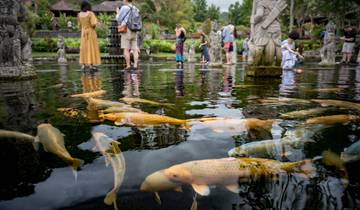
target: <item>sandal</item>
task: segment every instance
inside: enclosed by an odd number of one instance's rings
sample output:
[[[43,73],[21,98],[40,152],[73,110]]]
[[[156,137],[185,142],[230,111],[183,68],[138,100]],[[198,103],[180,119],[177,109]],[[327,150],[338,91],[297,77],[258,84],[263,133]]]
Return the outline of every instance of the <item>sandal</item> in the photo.
[[[131,67],[127,67],[123,70],[132,70],[132,68]]]

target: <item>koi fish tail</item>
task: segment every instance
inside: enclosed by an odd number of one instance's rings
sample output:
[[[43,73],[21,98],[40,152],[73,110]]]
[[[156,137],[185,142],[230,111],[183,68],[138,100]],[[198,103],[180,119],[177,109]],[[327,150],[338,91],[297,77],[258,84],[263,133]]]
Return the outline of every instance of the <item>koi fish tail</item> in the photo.
[[[72,171],[74,175],[76,182],[77,180],[77,172],[80,167],[84,164],[84,161],[79,159],[74,158],[71,162],[70,164],[71,164]]]
[[[315,177],[316,173],[316,169],[314,166],[312,161],[310,160],[304,160],[302,161],[290,163],[283,163],[281,168],[287,172],[292,173],[299,173],[303,175],[305,175],[306,178],[310,178]]]
[[[117,210],[118,210],[117,203],[117,194],[116,192],[112,190],[111,192],[110,190],[109,194],[108,192],[104,200],[104,203],[109,206],[113,204],[114,205],[114,209]]]
[[[344,163],[340,158],[340,156],[330,151],[324,151],[322,154],[322,161],[325,165],[335,167],[336,169],[339,173],[342,180],[344,187],[347,187],[349,181],[348,174],[348,173],[345,167]]]

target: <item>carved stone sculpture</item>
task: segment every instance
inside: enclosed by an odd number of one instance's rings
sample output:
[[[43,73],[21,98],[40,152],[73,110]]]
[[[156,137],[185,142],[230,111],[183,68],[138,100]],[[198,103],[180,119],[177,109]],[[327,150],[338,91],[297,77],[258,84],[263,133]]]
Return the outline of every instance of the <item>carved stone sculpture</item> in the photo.
[[[58,57],[58,63],[61,64],[66,64],[67,62],[65,48],[65,41],[63,36],[59,36],[58,39],[58,53],[57,51]]]
[[[336,63],[335,59],[336,57],[336,37],[335,33],[336,29],[336,24],[331,21],[329,21],[329,22],[326,26],[326,32],[324,38],[324,44],[320,51],[321,58],[321,62],[318,64],[324,66],[335,65]]]
[[[281,32],[280,23],[278,18],[287,5],[285,0],[253,0],[253,9],[251,19],[251,32],[250,49],[249,64],[255,66],[280,66],[281,60]]]
[[[36,75],[35,71],[32,64],[31,47],[31,41],[29,41],[29,38],[25,32],[21,29],[20,24],[25,18],[25,11],[22,5],[22,0],[1,0],[0,3],[0,72],[0,79],[23,79],[35,77]]]
[[[210,63],[209,65],[212,66],[222,66],[222,54],[221,39],[222,41],[221,35],[221,31],[219,34],[218,30],[218,26],[217,22],[213,21],[211,24],[210,41],[209,53],[211,62]]]

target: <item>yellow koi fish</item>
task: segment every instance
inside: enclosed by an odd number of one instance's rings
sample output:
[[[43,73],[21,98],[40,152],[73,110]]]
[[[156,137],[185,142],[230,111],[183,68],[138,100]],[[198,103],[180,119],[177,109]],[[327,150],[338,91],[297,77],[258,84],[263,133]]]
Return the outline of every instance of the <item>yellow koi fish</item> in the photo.
[[[298,119],[308,117],[315,116],[323,113],[329,110],[328,108],[316,108],[312,109],[298,111],[290,112],[283,114],[281,114],[281,118],[288,119]]]
[[[166,124],[171,125],[178,125],[187,127],[187,120],[182,120],[174,118],[161,115],[142,113],[115,113],[111,114],[107,114],[101,115],[99,117],[103,119],[115,122],[116,125],[126,125],[143,127],[150,126],[162,125]]]
[[[123,155],[119,147],[119,142],[115,141],[104,134],[102,133],[94,133],[93,136],[96,142],[96,146],[100,152],[104,155],[107,160],[109,160],[111,165],[113,169],[114,179],[114,185],[113,189],[109,192],[107,194],[103,202],[107,205],[113,205],[116,210],[118,209],[117,204],[117,194],[123,181],[126,169],[125,160]]]
[[[0,138],[12,138],[26,141],[32,143],[35,141],[35,137],[24,133],[14,131],[2,130],[0,128]]]
[[[315,100],[315,99],[311,101],[318,103],[322,106],[324,107],[333,106],[342,108],[358,110],[360,111],[360,104],[352,102],[337,100]]]
[[[307,176],[313,174],[314,170],[315,170],[310,160],[288,163],[284,163],[273,160],[254,158],[225,158],[223,159],[213,159],[196,161],[192,161],[170,167],[161,171],[156,172],[145,179],[140,188],[141,191],[148,192],[153,192],[159,190],[157,186],[158,183],[166,189],[170,187],[174,182],[174,185],[187,184],[191,185],[195,191],[202,196],[206,196],[210,194],[210,185],[221,186],[225,186],[230,192],[239,193],[239,183],[242,183],[257,180],[260,178],[274,178],[275,175],[282,173],[299,173]]]
[[[291,104],[310,104],[311,102],[312,101],[302,99],[294,98],[278,97],[280,98],[268,97],[270,98],[262,99],[258,99],[258,103],[259,102],[264,105],[276,105],[278,104],[282,105],[282,104],[286,105],[290,103]]]
[[[123,112],[135,113],[133,112],[138,113],[143,112],[142,110],[134,108],[129,106],[130,107],[110,107],[104,110],[103,109],[103,113],[125,113]]]
[[[92,92],[77,94],[71,95],[71,97],[76,98],[76,97],[85,98],[94,97],[98,97],[102,96],[106,94],[106,91],[104,90],[101,90]]]
[[[118,107],[129,107],[129,105],[122,103],[119,102],[106,100],[96,99],[90,97],[86,99],[89,105],[93,106],[97,108],[101,108]]]
[[[49,124],[42,124],[37,127],[37,135],[35,139],[35,143],[40,143],[42,144],[45,151],[48,152],[52,153],[56,155],[63,160],[70,166],[71,166],[75,177],[76,180],[77,178],[77,174],[76,172],[79,167],[83,164],[83,161],[79,159],[73,158],[69,153],[65,147],[64,138],[64,134],[63,134],[56,128]]]
[[[165,103],[161,103],[145,99],[137,98],[130,98],[124,97],[126,98],[121,98],[120,101],[122,101],[126,103],[131,105],[134,104],[146,104],[156,106],[172,106],[172,104]]]
[[[304,123],[307,125],[321,124],[325,125],[340,124],[347,124],[353,121],[357,121],[360,120],[360,116],[350,115],[333,115],[331,116],[327,116],[317,117],[309,119]]]

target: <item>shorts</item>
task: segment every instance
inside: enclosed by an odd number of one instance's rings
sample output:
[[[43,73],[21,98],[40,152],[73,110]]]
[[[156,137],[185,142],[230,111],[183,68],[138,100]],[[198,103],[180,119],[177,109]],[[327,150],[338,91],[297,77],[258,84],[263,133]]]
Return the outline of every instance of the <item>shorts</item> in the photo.
[[[137,50],[139,48],[138,45],[137,33],[132,31],[128,29],[126,33],[122,34],[121,35],[121,47],[122,49],[126,49]]]
[[[231,42],[225,42],[224,44],[224,48],[226,52],[232,52],[233,50],[233,43]]]
[[[342,53],[353,53],[355,45],[355,43],[347,42],[346,42],[343,44]]]

